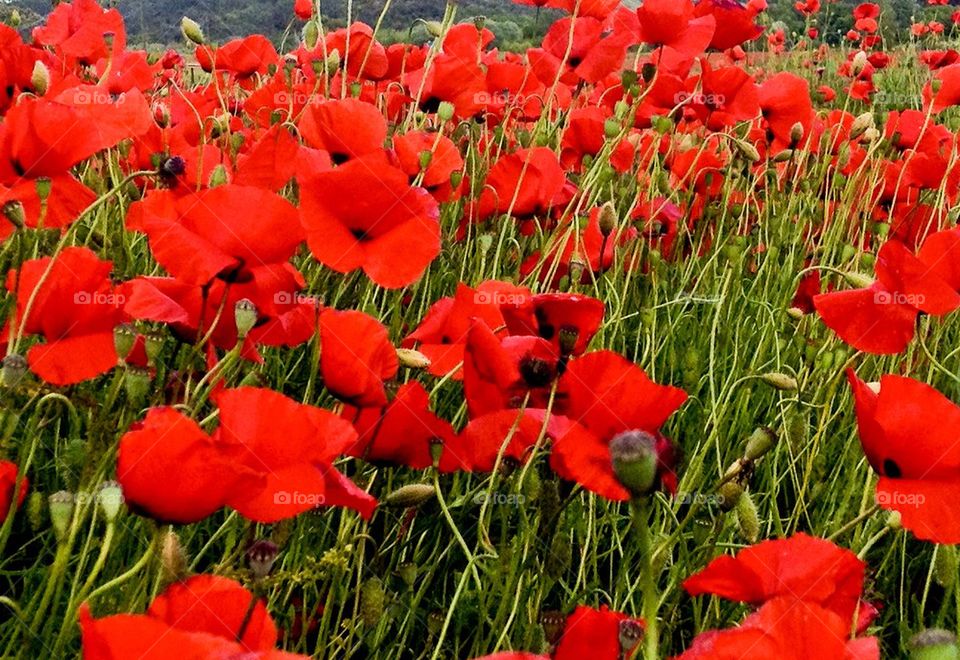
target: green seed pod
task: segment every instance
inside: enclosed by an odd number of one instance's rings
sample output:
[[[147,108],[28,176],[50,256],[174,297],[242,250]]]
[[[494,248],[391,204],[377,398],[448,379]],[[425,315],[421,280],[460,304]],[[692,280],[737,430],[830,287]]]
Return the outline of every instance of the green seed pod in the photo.
[[[122,489],[119,483],[115,481],[107,481],[102,484],[97,494],[97,502],[105,518],[109,522],[114,521],[118,515],[123,502],[123,498]]]
[[[866,268],[871,268],[875,265],[876,259],[875,255],[871,253],[865,253],[861,255],[860,260],[861,265]]]
[[[118,356],[121,361],[125,360],[134,347],[137,339],[137,332],[133,325],[128,323],[124,323],[115,327],[113,333],[115,350]]]
[[[615,436],[610,443],[610,452],[613,470],[620,483],[632,493],[634,497],[641,497],[651,493],[657,483],[658,459],[656,448],[656,439],[650,434],[644,431],[628,431]]]
[[[35,491],[28,496],[26,503],[26,514],[31,530],[35,533],[41,530],[46,520],[46,515],[45,498],[42,493]]]
[[[50,520],[58,542],[62,541],[66,538],[73,516],[75,505],[75,498],[73,494],[68,491],[60,491],[49,496],[48,500]]]
[[[729,512],[735,508],[744,492],[743,486],[735,479],[725,482],[719,489],[717,495],[717,501],[722,510]]]
[[[736,505],[736,512],[738,527],[743,537],[750,543],[756,543],[759,537],[760,529],[760,522],[758,512],[752,498],[748,492],[744,492],[739,498]]]
[[[934,562],[934,576],[938,584],[944,588],[948,588],[952,586],[956,580],[958,571],[958,560],[956,546],[948,545],[940,545],[936,547]]]
[[[850,261],[856,256],[857,251],[855,247],[849,244],[845,244],[842,249],[841,254],[841,261],[845,262]]]
[[[768,427],[759,427],[748,438],[745,445],[745,449],[743,457],[745,461],[755,461],[764,456],[775,447],[778,441],[778,437],[774,431]]]
[[[544,562],[544,570],[546,575],[553,580],[558,580],[565,576],[570,567],[572,560],[572,545],[569,538],[563,533],[559,531],[554,536],[547,555]]]
[[[438,107],[437,114],[440,120],[445,122],[451,120],[455,113],[455,106],[451,103],[443,100]]]
[[[612,117],[605,120],[604,125],[604,133],[606,138],[611,140],[617,137],[620,133],[621,129],[620,122],[615,118]]]
[[[25,379],[29,372],[27,360],[22,356],[14,353],[10,353],[2,360],[2,380],[5,387],[12,388],[17,388]]]
[[[360,599],[360,618],[364,625],[370,627],[375,627],[382,617],[384,612],[386,598],[386,594],[381,580],[376,577],[371,577],[364,582],[361,588]]]
[[[435,497],[437,493],[435,487],[430,484],[411,484],[402,487],[390,493],[384,497],[383,502],[386,506],[405,508],[418,507]]]
[[[416,582],[418,571],[417,565],[412,562],[403,562],[397,568],[397,573],[403,582],[407,587],[412,588]]]
[[[942,629],[927,629],[915,635],[908,644],[910,651],[910,660],[957,660],[960,656],[960,650],[958,650],[957,639],[953,633]]]
[[[759,376],[763,382],[780,391],[796,391],[799,386],[796,379],[786,374],[774,372],[769,372]]]
[[[786,426],[785,431],[786,436],[791,448],[797,450],[806,445],[808,438],[808,426],[807,422],[800,414],[794,413],[789,419]]]
[[[150,332],[145,335],[145,350],[149,364],[155,364],[160,356],[165,340],[165,336],[159,331]]]
[[[150,391],[151,379],[150,372],[146,369],[127,365],[124,375],[124,385],[127,396],[131,403],[138,405],[146,398]]]

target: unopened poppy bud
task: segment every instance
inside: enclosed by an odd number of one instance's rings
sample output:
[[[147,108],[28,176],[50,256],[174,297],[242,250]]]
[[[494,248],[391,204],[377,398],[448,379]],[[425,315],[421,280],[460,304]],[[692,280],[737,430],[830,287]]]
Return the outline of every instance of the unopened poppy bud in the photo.
[[[186,39],[197,45],[203,45],[205,42],[205,38],[202,30],[199,24],[195,21],[185,16],[181,20],[180,28],[183,35]]]
[[[73,494],[67,491],[60,491],[49,496],[48,502],[49,506],[49,512],[51,523],[58,541],[65,539],[73,518],[73,514],[75,505],[75,498]]]
[[[169,107],[163,103],[154,103],[152,107],[153,118],[160,128],[165,128],[171,124],[172,116]]]
[[[958,560],[956,547],[951,545],[941,545],[936,548],[934,563],[934,575],[936,580],[939,585],[945,588],[951,587],[956,580],[958,572]]]
[[[580,282],[585,269],[585,265],[582,259],[578,255],[574,255],[570,260],[568,268],[569,272],[569,278],[571,283],[575,284]]]
[[[736,479],[723,483],[718,490],[717,499],[719,506],[725,511],[730,511],[734,509],[739,501],[744,492],[744,488]]]
[[[12,200],[5,203],[2,208],[3,214],[11,224],[18,229],[23,228],[25,223],[25,211],[22,203],[16,200]]]
[[[868,288],[873,285],[874,279],[867,275],[858,272],[850,271],[843,272],[843,277],[846,282],[857,288]]]
[[[434,486],[430,484],[410,484],[393,491],[384,497],[384,502],[385,506],[407,508],[418,507],[432,499],[436,496],[436,490]]]
[[[572,355],[579,339],[579,331],[575,326],[565,325],[560,328],[558,335],[558,341],[561,355],[566,356]]]
[[[754,163],[759,161],[761,157],[759,152],[755,146],[744,140],[734,140],[734,143],[741,155],[749,162]]]
[[[426,369],[430,367],[432,363],[428,357],[422,353],[412,349],[400,348],[396,350],[400,365],[413,369]]]
[[[424,26],[427,32],[430,36],[435,38],[440,36],[443,32],[443,24],[439,21],[433,20],[428,21],[424,21]]]
[[[622,432],[609,443],[613,470],[620,483],[636,497],[647,495],[655,488],[658,468],[656,441],[653,435],[641,430]]]
[[[122,361],[126,359],[134,348],[137,338],[137,333],[133,325],[126,322],[115,327],[113,333],[114,347],[119,359]]]
[[[618,636],[621,652],[621,657],[626,658],[632,657],[633,652],[643,637],[644,633],[644,627],[639,621],[631,619],[624,619],[619,622],[618,629]]]
[[[803,125],[801,122],[797,122],[791,127],[790,136],[790,143],[792,147],[797,145],[801,141],[804,136],[805,130]]]
[[[279,553],[279,547],[271,541],[263,539],[255,542],[246,550],[246,558],[247,564],[256,579],[263,579],[270,573],[273,567]]]
[[[3,384],[7,387],[14,388],[20,385],[28,372],[28,362],[23,356],[12,353],[3,358],[2,366],[2,374]]]
[[[43,96],[48,90],[50,83],[50,74],[49,70],[43,62],[37,61],[34,65],[31,76],[31,87],[38,96]]]
[[[236,302],[234,310],[235,320],[238,336],[240,339],[244,339],[257,323],[258,317],[258,311],[256,305],[248,299],[244,298]]]
[[[188,559],[180,541],[178,534],[169,528],[161,540],[160,551],[161,568],[163,579],[166,583],[181,581],[188,575]]]
[[[864,112],[855,118],[851,126],[850,133],[850,138],[855,139],[859,137],[869,128],[874,127],[874,115],[870,112]]]
[[[455,189],[459,188],[463,180],[463,172],[459,171],[453,171],[450,176],[450,182],[451,188]]]
[[[360,599],[360,617],[362,622],[369,627],[373,627],[377,625],[383,615],[386,596],[382,582],[378,577],[371,577],[365,581],[361,588]]]
[[[417,565],[412,562],[402,562],[397,568],[397,572],[404,584],[408,587],[413,587],[416,581],[418,572]]]
[[[128,365],[126,368],[124,376],[124,385],[127,396],[130,401],[137,404],[144,400],[149,392],[151,380],[150,372],[146,369]]]
[[[892,529],[896,530],[900,530],[902,527],[902,520],[900,512],[896,511],[890,511],[887,516],[886,525]]]
[[[805,315],[803,310],[797,307],[790,307],[785,311],[788,317],[795,321],[799,321],[803,319]]]
[[[16,28],[20,26],[22,20],[21,15],[18,9],[14,8],[11,13],[9,17],[8,23],[11,27]]]
[[[563,578],[570,567],[572,560],[572,547],[570,541],[567,535],[558,531],[554,535],[546,557],[544,563],[544,571],[549,578],[556,580]]]
[[[599,227],[601,234],[605,237],[609,236],[616,230],[618,223],[618,219],[616,209],[612,203],[608,202],[601,207],[598,220]]]
[[[455,106],[449,102],[445,101],[440,103],[437,112],[438,117],[443,121],[449,121],[453,118],[455,111]]]
[[[122,487],[118,482],[110,480],[103,483],[97,493],[97,502],[105,518],[109,522],[114,521],[119,513],[123,500]]]
[[[781,163],[785,162],[789,160],[793,157],[794,153],[793,149],[785,149],[774,156],[772,160],[776,163]]]
[[[957,660],[960,656],[956,637],[952,632],[941,629],[927,629],[915,635],[910,639],[908,646],[910,650],[910,660]]]
[[[28,496],[25,509],[28,522],[32,531],[36,533],[40,531],[45,520],[45,499],[42,493],[34,491]]]
[[[302,38],[304,45],[308,50],[312,50],[317,46],[319,39],[319,28],[317,22],[313,20],[309,20],[303,27],[302,32]]]
[[[324,63],[327,72],[330,73],[336,72],[339,68],[341,64],[341,55],[339,49],[333,49],[328,54]]]
[[[776,433],[768,427],[759,427],[751,434],[747,440],[743,457],[745,461],[755,461],[767,454],[771,450],[776,446],[778,439]]]
[[[212,171],[209,180],[209,188],[215,188],[224,185],[228,183],[228,177],[226,168],[222,164],[218,164]]]
[[[758,540],[760,532],[760,524],[758,512],[752,498],[748,492],[743,492],[736,503],[736,514],[738,526],[743,537],[750,543],[754,543]]]
[[[871,144],[876,141],[880,138],[880,134],[879,130],[875,127],[871,126],[864,131],[861,141],[865,143]]]
[[[421,171],[425,171],[430,165],[432,161],[433,157],[432,151],[424,150],[419,155],[419,166]]]
[[[762,381],[778,390],[785,391],[796,391],[799,387],[798,383],[796,379],[786,374],[775,372],[769,372],[759,376]]]
[[[851,63],[851,72],[855,77],[861,73],[868,63],[868,58],[866,52],[861,50],[856,53]]]

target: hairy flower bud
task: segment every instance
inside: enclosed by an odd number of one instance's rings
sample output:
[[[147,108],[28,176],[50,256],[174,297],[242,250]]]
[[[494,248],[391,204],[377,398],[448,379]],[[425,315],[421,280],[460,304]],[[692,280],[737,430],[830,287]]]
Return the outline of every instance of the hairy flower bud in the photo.
[[[195,21],[185,16],[181,20],[180,28],[183,35],[186,39],[197,45],[203,45],[205,42],[205,38],[202,30],[199,24]]]
[[[656,484],[658,467],[656,440],[653,435],[641,430],[623,432],[612,439],[610,446],[610,451],[614,473],[622,485],[636,497],[647,495],[652,492]]]
[[[430,484],[410,484],[393,491],[385,496],[383,502],[386,506],[407,508],[418,507],[422,505],[435,497],[437,493],[435,487]]]

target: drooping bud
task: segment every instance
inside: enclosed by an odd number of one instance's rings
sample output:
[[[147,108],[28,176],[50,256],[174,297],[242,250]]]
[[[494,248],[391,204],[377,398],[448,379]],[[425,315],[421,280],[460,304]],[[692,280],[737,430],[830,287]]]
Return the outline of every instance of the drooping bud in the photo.
[[[843,273],[843,279],[856,288],[868,288],[874,283],[874,279],[867,275],[853,271],[847,271]]]
[[[855,118],[850,130],[850,139],[855,139],[859,137],[869,128],[874,127],[875,124],[872,112],[864,112]]]
[[[273,567],[279,553],[279,547],[271,541],[263,539],[255,542],[246,550],[246,558],[248,566],[256,579],[263,579],[270,573]]]
[[[913,636],[908,645],[910,649],[910,660],[957,660],[960,656],[956,637],[952,632],[941,629],[927,629]]]
[[[772,159],[774,163],[782,163],[788,161],[793,157],[794,153],[794,149],[785,149],[775,155]]]
[[[805,315],[803,309],[796,307],[791,307],[786,310],[787,316],[791,319],[795,321],[799,321],[803,319]]]
[[[205,42],[205,38],[201,27],[197,22],[185,16],[181,20],[180,28],[184,37],[196,45],[203,45]]]
[[[317,46],[319,39],[319,27],[316,21],[310,19],[304,26],[302,30],[302,38],[304,45],[308,50],[312,50]]]
[[[49,496],[48,502],[51,523],[58,541],[62,541],[66,538],[73,516],[75,505],[75,498],[73,494],[68,491],[60,491]]]
[[[725,511],[731,511],[736,507],[741,497],[744,493],[744,487],[735,479],[723,483],[718,490],[717,499],[720,508]]]
[[[743,457],[745,461],[755,461],[765,455],[776,446],[778,439],[776,433],[768,427],[759,427],[747,439]]]
[[[791,376],[782,373],[774,372],[769,372],[759,376],[762,381],[780,391],[796,391],[799,387],[797,380]]]
[[[751,496],[748,492],[743,492],[736,503],[736,513],[738,526],[743,537],[750,543],[756,543],[759,537],[760,531],[760,527],[759,514]]]
[[[453,118],[455,111],[455,107],[451,102],[444,101],[439,104],[437,112],[439,119],[444,122],[449,121]]]
[[[440,36],[443,32],[443,24],[439,21],[433,20],[428,21],[423,22],[425,28],[427,32],[430,36],[435,38]]]
[[[116,481],[105,481],[100,487],[97,493],[97,502],[105,518],[109,522],[114,521],[119,513],[123,500],[122,486]]]
[[[382,582],[378,577],[372,577],[365,581],[361,588],[360,599],[360,617],[362,622],[369,627],[373,627],[377,625],[383,615],[386,596]]]
[[[861,73],[868,63],[868,58],[866,52],[862,50],[859,50],[851,61],[851,72],[855,77]]]
[[[6,387],[13,388],[18,387],[27,375],[28,371],[28,364],[26,358],[18,354],[12,353],[3,358],[2,364],[2,377],[3,383]]]
[[[600,231],[602,236],[606,237],[612,234],[616,229],[619,223],[615,207],[611,202],[607,202],[602,207],[599,214],[598,222]]]
[[[258,317],[258,311],[256,305],[248,299],[244,298],[236,302],[234,310],[235,320],[238,336],[241,340],[244,339],[257,323]]]
[[[162,578],[165,583],[170,583],[183,580],[188,575],[188,559],[177,534],[172,529],[168,529],[161,540],[160,551]]]
[[[9,19],[8,23],[11,27],[16,28],[20,26],[22,20],[21,15],[18,9],[14,8],[11,13]]]
[[[803,139],[805,131],[802,122],[796,122],[791,128],[790,136],[790,140],[791,148],[797,145]]]
[[[327,72],[332,74],[338,70],[341,64],[341,55],[339,49],[334,49],[329,52],[325,61],[324,66]]]
[[[115,327],[113,334],[115,350],[120,361],[124,361],[129,355],[135,346],[137,338],[137,332],[133,325],[128,323],[124,323]]]
[[[744,158],[746,160],[751,163],[754,163],[759,161],[761,157],[759,152],[755,146],[744,140],[734,140],[734,143],[738,150]]]
[[[422,353],[412,349],[401,348],[397,349],[398,360],[401,365],[412,369],[426,369],[430,367],[432,363],[428,357]]]
[[[42,96],[46,94],[50,84],[50,72],[46,65],[40,61],[36,61],[31,76],[31,87],[38,96]]]
[[[656,484],[658,468],[656,441],[653,435],[641,430],[624,432],[614,437],[610,444],[610,451],[613,470],[620,483],[636,497],[645,496],[652,492]]]
[[[410,484],[393,491],[384,497],[383,502],[386,506],[408,508],[420,506],[432,499],[436,496],[436,488],[431,484]]]

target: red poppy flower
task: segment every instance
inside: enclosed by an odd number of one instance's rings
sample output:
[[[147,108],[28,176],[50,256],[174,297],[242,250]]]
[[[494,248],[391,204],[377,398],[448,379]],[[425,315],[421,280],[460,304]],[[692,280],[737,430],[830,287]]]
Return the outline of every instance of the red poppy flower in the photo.
[[[521,150],[503,157],[495,163],[488,173],[477,207],[478,218],[482,220],[496,214],[510,214],[519,219],[545,215],[559,197],[566,181],[565,174],[554,152],[544,147]]]
[[[333,162],[338,164],[373,153],[382,151],[387,134],[386,120],[375,105],[356,99],[341,99],[312,104],[306,107],[298,125],[299,132],[308,146],[328,151]]]
[[[172,585],[155,599],[144,615],[116,615],[94,620],[86,603],[80,610],[79,617],[83,638],[83,657],[88,660],[113,660],[117,658],[182,658],[249,657],[253,660],[295,660],[307,657],[273,650],[277,640],[277,629],[263,602],[237,582],[228,578],[210,575],[198,575]]]
[[[20,507],[26,498],[29,487],[29,482],[25,475],[21,476],[18,485],[19,468],[15,463],[0,459],[0,525],[4,522],[11,511]],[[15,493],[17,494],[16,504],[13,500]]]
[[[231,283],[240,283],[251,280],[251,268],[286,262],[304,239],[295,207],[280,196],[262,189],[235,185],[224,185],[218,187],[180,195],[164,190],[151,191],[144,200],[133,206],[127,220],[128,227],[148,234],[152,255],[173,276],[186,284],[205,285],[215,278]]]
[[[234,39],[214,48],[205,45],[196,47],[196,58],[204,70],[208,72],[215,70],[229,73],[239,79],[245,79],[258,74],[265,75],[269,69],[279,64],[279,56],[271,41],[262,35],[256,34],[239,39]]]
[[[584,353],[589,343],[598,330],[603,320],[605,304],[597,299],[576,294],[554,293],[520,298],[515,302],[509,302],[500,306],[510,335],[531,335],[540,337],[550,342],[558,356],[575,356]]]
[[[394,378],[399,368],[399,363],[395,348],[390,341],[387,329],[375,319],[359,311],[324,310],[320,316],[320,330],[321,352],[319,368],[325,387],[341,400],[358,407],[385,406],[387,401],[383,382]]]
[[[890,240],[879,249],[875,267],[877,279],[869,288],[835,292],[819,295],[814,298],[815,307],[826,325],[836,332],[841,339],[858,350],[879,354],[893,354],[901,352],[913,337],[917,315],[922,312],[937,316],[946,314],[960,307],[960,296],[955,289],[915,256],[901,242]]]
[[[385,77],[389,69],[389,63],[384,46],[374,39],[373,29],[364,23],[356,22],[348,27],[329,32],[323,46],[315,49],[323,53],[330,53],[335,50],[341,54],[342,65],[349,77],[370,80],[378,80]]]
[[[696,637],[691,647],[676,660],[741,660],[745,658],[776,658],[786,660],[806,660],[813,658],[840,660],[880,660],[879,647],[877,638],[850,639],[850,624],[835,613],[816,604],[789,598],[776,598],[764,604],[757,612],[747,617],[740,626],[726,630],[705,632]]]
[[[16,306],[12,320],[22,335],[42,335],[46,341],[32,346],[26,356],[32,371],[46,382],[57,385],[75,384],[105,373],[117,365],[118,358],[114,346],[113,331],[125,318],[122,309],[123,298],[114,287],[109,277],[113,262],[100,260],[89,248],[65,248],[56,258],[47,257],[26,261],[19,271],[10,271],[7,278],[7,290],[16,295]]]
[[[527,55],[534,73],[542,84],[552,87],[558,76],[564,84],[573,85],[582,82],[593,84],[599,82],[622,66],[632,39],[629,32],[619,28],[616,22],[612,29],[596,18],[582,16],[575,19],[565,18],[555,22],[544,37],[541,48],[528,50]]]
[[[237,452],[235,448],[217,443],[192,420],[172,408],[156,408],[150,410],[143,422],[135,425],[120,440],[117,462],[117,479],[122,484],[125,501],[135,511],[164,523],[188,524],[202,520],[224,507],[235,489],[256,489],[258,481],[254,473],[236,469]]]
[[[884,509],[899,511],[903,526],[921,539],[944,544],[960,544],[960,517],[954,504],[960,494],[960,448],[957,444],[955,430],[960,422],[960,408],[929,385],[902,376],[886,375],[881,378],[878,392],[862,381],[850,370],[847,375],[853,390],[861,443],[870,465],[882,476],[877,485],[876,500]]]
[[[393,140],[393,145],[400,167],[409,177],[412,185],[422,173],[421,185],[429,191],[439,201],[449,201],[455,194],[451,181],[453,174],[463,170],[464,162],[455,144],[446,136],[419,131],[412,131],[402,135],[396,135]]]
[[[726,0],[703,0],[695,6],[695,15],[700,16],[712,15],[714,19],[716,28],[708,47],[718,50],[725,50],[742,45],[759,37],[763,31],[763,27],[756,24],[755,20],[760,12],[756,7]]]
[[[501,410],[519,408],[527,401],[527,407],[540,408],[545,407],[549,394],[550,386],[557,376],[557,355],[549,342],[537,336],[510,336],[500,339],[485,323],[474,321],[467,339],[464,361],[464,392],[470,417],[476,417]]]
[[[781,72],[765,80],[759,87],[759,105],[769,131],[774,137],[773,145],[779,149],[792,148],[796,146],[792,134],[795,125],[799,124],[802,129],[802,139],[809,138],[814,114],[808,83],[805,79],[788,72]]]
[[[732,600],[758,605],[779,598],[815,604],[833,612],[844,621],[850,622],[857,611],[863,587],[865,564],[853,553],[826,540],[799,533],[789,538],[766,541],[742,550],[734,557],[724,555],[715,559],[704,569],[683,581],[684,588],[693,596],[711,594]]]
[[[553,8],[562,9],[572,13],[575,12],[579,16],[587,16],[599,19],[604,19],[616,9],[620,4],[620,0],[547,0],[545,5],[539,5]]]
[[[73,0],[73,2],[60,3],[51,11],[43,25],[34,29],[32,35],[34,42],[39,45],[52,47],[58,52],[82,65],[91,65],[102,59],[123,51],[126,45],[126,35],[123,17],[117,8],[104,9],[94,0]]]
[[[499,456],[504,463],[523,464],[530,458],[530,452],[544,432],[543,423],[533,415],[517,410],[500,410],[472,419],[460,434],[448,440],[444,445],[439,465],[440,471],[447,472],[461,470],[471,472],[492,472]]]
[[[285,126],[277,125],[260,136],[248,150],[238,156],[236,170],[232,182],[240,186],[253,186],[276,192],[295,177],[297,161],[300,153],[300,144]]]
[[[554,660],[577,660],[588,657],[598,660],[615,660],[629,654],[622,647],[620,634],[623,623],[632,620],[627,615],[609,610],[606,606],[596,609],[579,605],[567,619],[563,632],[554,654]],[[641,627],[645,625],[642,620],[636,620]]]
[[[658,458],[658,484],[672,493],[676,487],[675,465],[677,453],[671,442],[659,434],[659,428],[683,403],[688,395],[681,389],[655,384],[639,367],[612,351],[597,351],[571,361],[559,383],[557,397],[562,403],[561,414],[567,417],[570,423],[556,433],[550,464],[557,474],[609,499],[624,501],[630,499],[630,493],[618,480],[613,470],[610,445],[616,436],[629,431],[641,431],[655,435]]]
[[[464,358],[464,349],[473,319],[477,319],[500,334],[505,322],[499,306],[524,299],[530,295],[529,289],[494,280],[481,283],[475,289],[459,283],[455,296],[441,299],[431,307],[419,326],[404,339],[403,347],[415,347],[432,362],[427,372],[441,377],[453,372],[456,380],[462,379],[461,365]]]
[[[667,51],[668,59],[665,63],[672,69],[680,63],[690,61],[705,50],[712,41],[717,23],[713,15],[697,16],[695,5],[689,0],[645,0],[637,10],[640,23],[640,41],[656,48],[662,48]]]
[[[440,233],[438,204],[425,189],[411,186],[405,173],[388,163],[382,154],[377,155],[352,161],[328,172],[322,172],[303,182],[301,192],[301,218],[311,252],[321,263],[338,272],[347,273],[361,268],[376,284],[393,290],[416,282],[440,251]],[[346,195],[345,190],[363,191],[364,195]]]
[[[315,8],[312,0],[294,0],[294,12],[297,17],[305,21],[311,19]]]
[[[370,462],[403,465],[416,469],[425,469],[433,464],[432,447],[434,443],[447,444],[454,435],[451,425],[430,411],[429,394],[419,382],[411,381],[401,386],[393,400],[385,406],[356,409],[346,407],[342,414],[343,419],[351,420],[359,436],[357,442],[348,449],[348,454]]]
[[[271,390],[251,387],[222,390],[213,397],[219,409],[220,424],[215,435],[216,442],[239,448],[235,461],[262,479],[257,487],[235,488],[229,495],[227,504],[249,519],[259,522],[276,522],[321,506],[343,506],[354,509],[368,519],[376,505],[376,500],[356,486],[334,468],[332,462],[357,442],[357,433],[348,422],[325,410],[301,404]]]

